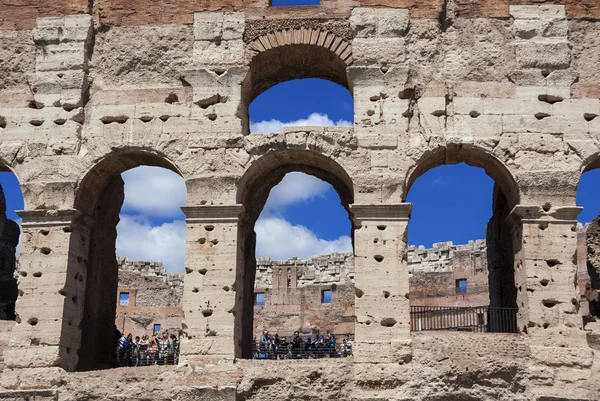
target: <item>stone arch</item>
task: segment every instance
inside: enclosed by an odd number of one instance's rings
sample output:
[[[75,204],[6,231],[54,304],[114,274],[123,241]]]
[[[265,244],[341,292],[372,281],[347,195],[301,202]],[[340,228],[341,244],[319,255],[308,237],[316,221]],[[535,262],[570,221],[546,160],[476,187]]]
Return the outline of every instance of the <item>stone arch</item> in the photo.
[[[482,149],[472,147],[451,146],[441,147],[423,154],[408,172],[405,184],[404,201],[415,180],[429,170],[442,165],[455,164],[463,162],[468,165],[484,169],[487,175],[494,180],[495,184],[492,196],[492,217],[486,225],[486,236],[489,292],[490,296],[490,306],[504,308],[518,308],[518,312],[507,316],[502,310],[490,309],[490,314],[496,314],[496,318],[490,318],[489,322],[491,331],[516,330],[524,326],[520,322],[526,321],[527,311],[526,292],[518,289],[517,283],[526,282],[525,268],[521,260],[522,234],[521,226],[508,218],[513,210],[520,202],[520,192],[518,184],[507,166],[492,154]]]
[[[448,146],[438,148],[434,150],[426,152],[419,158],[408,172],[405,182],[405,188],[402,200],[405,201],[409,191],[416,179],[429,170],[438,166],[448,164],[455,164],[463,162],[471,166],[483,168],[487,175],[491,177],[500,188],[509,202],[511,208],[520,203],[520,192],[519,187],[513,175],[507,166],[492,154],[484,150],[473,147],[466,148],[461,146]]]
[[[339,194],[343,206],[347,211],[354,200],[354,190],[352,180],[343,167],[335,160],[319,153],[308,150],[283,149],[268,152],[251,164],[242,177],[238,185],[237,202],[243,205],[245,209],[245,216],[240,221],[238,231],[238,249],[236,279],[235,331],[236,357],[240,358],[250,358],[252,354],[251,344],[253,321],[253,292],[255,276],[256,262],[255,252],[256,236],[254,232],[254,226],[267,200],[270,190],[281,181],[287,173],[295,171],[301,172],[315,176],[331,184]]]
[[[77,187],[74,207],[78,216],[78,224],[73,225],[73,233],[69,247],[70,254],[65,292],[69,294],[83,294],[82,299],[71,312],[64,312],[63,321],[81,321],[70,335],[78,340],[76,370],[92,370],[108,368],[115,362],[110,360],[112,353],[118,281],[118,267],[115,248],[117,235],[116,228],[119,221],[119,213],[124,200],[124,184],[120,175],[126,171],[139,166],[163,167],[182,175],[177,166],[163,155],[156,152],[137,149],[133,150],[122,150],[106,155],[87,170]]]
[[[318,29],[306,28],[280,30],[258,37],[247,46],[252,57],[249,71],[242,88],[243,108],[247,122],[247,114],[250,103],[260,94],[275,85],[289,80],[305,78],[319,78],[331,81],[351,90],[351,85],[345,70],[353,61],[351,44],[347,39],[333,33]],[[249,126],[245,123],[244,132],[249,133]]]

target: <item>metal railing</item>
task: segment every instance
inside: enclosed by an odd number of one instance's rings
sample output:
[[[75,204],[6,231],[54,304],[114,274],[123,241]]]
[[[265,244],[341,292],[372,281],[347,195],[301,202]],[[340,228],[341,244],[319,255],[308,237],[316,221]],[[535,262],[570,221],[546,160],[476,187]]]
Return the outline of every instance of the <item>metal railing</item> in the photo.
[[[472,307],[417,306],[410,306],[410,315],[411,331],[428,331],[437,330],[458,331],[481,332],[514,333],[518,333],[517,322],[517,308],[508,308],[484,306]]]
[[[331,346],[327,345],[309,345],[303,344],[299,347],[294,347],[293,343],[267,344],[259,344],[253,346],[253,359],[266,360],[301,359],[339,358],[347,357],[352,355],[352,342],[347,343],[337,343]]]

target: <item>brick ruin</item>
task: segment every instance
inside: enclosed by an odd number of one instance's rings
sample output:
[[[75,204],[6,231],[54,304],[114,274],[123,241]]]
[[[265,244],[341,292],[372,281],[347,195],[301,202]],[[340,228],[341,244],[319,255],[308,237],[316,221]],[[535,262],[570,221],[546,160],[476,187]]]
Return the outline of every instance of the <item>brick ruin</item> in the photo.
[[[0,344],[5,344],[0,381],[0,399],[212,400],[341,399],[354,400],[515,400],[520,401],[597,400],[600,391],[597,331],[594,324],[582,325],[579,276],[576,190],[582,173],[600,167],[600,5],[597,0],[431,0],[323,0],[315,7],[271,7],[269,0],[45,0],[0,2],[0,168],[19,177],[24,199],[17,321],[1,326]],[[292,170],[311,174],[333,185],[353,224],[355,341],[352,358],[269,362],[251,360],[256,266],[254,225],[273,186]],[[436,166],[462,162],[483,168],[494,181],[493,216],[486,232],[491,305],[516,308],[518,333],[411,332],[407,234],[412,205],[405,200],[415,179]],[[182,300],[185,327],[179,366],[109,369],[102,358],[112,338],[118,286],[118,264],[115,253],[116,226],[123,199],[122,173],[141,164],[167,168],[183,176],[187,187],[185,276]],[[249,106],[255,97],[278,83],[297,78],[324,78],[348,88],[354,99],[353,127],[294,127],[269,135],[249,135]]]

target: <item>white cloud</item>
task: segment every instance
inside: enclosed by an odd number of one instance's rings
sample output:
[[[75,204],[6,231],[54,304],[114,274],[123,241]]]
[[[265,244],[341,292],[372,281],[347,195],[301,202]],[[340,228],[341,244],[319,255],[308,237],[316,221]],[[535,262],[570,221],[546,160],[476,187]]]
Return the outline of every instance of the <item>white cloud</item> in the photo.
[[[268,256],[275,260],[286,260],[294,256],[305,259],[315,255],[327,254],[335,252],[352,252],[352,245],[350,236],[342,236],[335,240],[329,241],[319,238],[311,231],[305,227],[300,225],[293,225],[289,222],[281,218],[275,217],[268,217],[266,218],[259,218],[255,226],[255,231],[257,236],[256,251],[256,257]]]
[[[136,212],[137,214],[148,215],[152,215],[158,217],[176,217],[181,215],[180,207],[186,204],[186,187],[183,178],[168,169],[155,167],[143,166],[129,170],[121,175],[125,183],[125,198],[123,210]]]
[[[156,226],[152,226],[151,222],[141,216],[120,215],[121,220],[117,227],[118,237],[117,235],[116,250],[118,256],[125,256],[134,261],[155,261],[162,262],[167,270],[173,272],[184,272],[185,239],[186,231],[186,223],[182,220],[177,220],[173,222]]]
[[[345,120],[340,120],[335,122],[329,118],[327,114],[313,113],[308,118],[287,122],[283,122],[279,120],[262,121],[251,124],[250,129],[251,133],[256,134],[260,134],[279,133],[283,132],[283,128],[286,126],[353,126],[352,122]]]
[[[269,195],[265,209],[274,208],[278,208],[309,200],[316,197],[322,196],[325,192],[331,188],[331,185],[313,176],[298,172],[287,173],[280,183],[273,188]]]

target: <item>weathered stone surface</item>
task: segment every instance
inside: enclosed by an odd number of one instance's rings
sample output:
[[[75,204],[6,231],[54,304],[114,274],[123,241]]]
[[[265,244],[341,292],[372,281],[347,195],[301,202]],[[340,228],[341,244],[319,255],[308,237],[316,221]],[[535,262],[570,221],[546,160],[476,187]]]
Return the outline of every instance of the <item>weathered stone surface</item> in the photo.
[[[581,172],[600,166],[600,64],[597,39],[599,8],[595,1],[505,1],[323,0],[319,7],[270,7],[266,0],[199,1],[99,0],[88,2],[4,2],[0,7],[0,163],[19,177],[25,200],[17,322],[10,330],[0,382],[3,392],[55,388],[60,399],[160,399],[210,397],[258,399],[317,399],[490,400],[595,399],[600,391],[597,380],[596,325],[590,323],[582,330],[576,281],[576,190]],[[114,224],[97,209],[112,178],[140,164],[166,167],[184,176],[188,187],[186,271],[182,301],[186,328],[180,367],[73,373],[79,359],[86,298],[94,229]],[[356,346],[353,360],[283,361],[282,365],[239,360],[249,356],[255,272],[254,226],[271,188],[290,170],[313,174],[333,184],[353,220],[356,295]],[[495,180],[506,201],[490,225],[497,236],[494,250],[512,241],[512,251],[493,260],[508,289],[497,297],[516,306],[519,335],[476,335],[472,333],[410,334],[407,230],[411,206],[403,202],[416,178],[435,166],[462,162],[482,168]],[[255,97],[280,81],[307,77],[328,79],[353,90],[355,114],[353,128],[303,127],[263,136],[249,136],[248,106]]]

